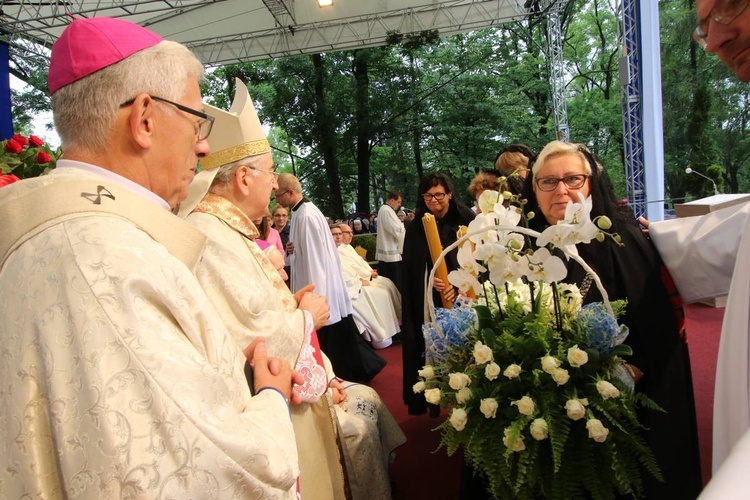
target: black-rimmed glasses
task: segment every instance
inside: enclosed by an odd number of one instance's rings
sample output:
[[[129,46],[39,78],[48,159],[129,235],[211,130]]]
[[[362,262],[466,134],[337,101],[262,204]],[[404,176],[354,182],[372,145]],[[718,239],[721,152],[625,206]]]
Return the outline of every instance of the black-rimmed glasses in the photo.
[[[707,43],[708,29],[709,21],[712,20],[718,24],[727,25],[735,21],[748,7],[749,0],[719,0],[705,19],[699,20],[699,24],[694,31],[692,36],[695,42],[705,50]]]
[[[200,142],[207,139],[211,132],[215,118],[202,112],[163,98],[149,94],[149,97],[157,101],[163,102],[174,106],[178,109],[202,119],[197,122],[198,128],[196,133]],[[136,98],[134,98],[120,104],[120,108],[129,106],[133,104]]]
[[[442,192],[440,193],[433,193],[435,194],[426,193],[421,195],[423,199],[425,202],[429,201],[433,199],[439,201],[443,201],[448,193]]]
[[[577,174],[575,175],[569,175],[561,178],[549,177],[539,178],[535,180],[538,189],[545,192],[554,191],[560,182],[563,182],[568,189],[579,189],[583,187],[586,181],[591,176],[586,174]]]

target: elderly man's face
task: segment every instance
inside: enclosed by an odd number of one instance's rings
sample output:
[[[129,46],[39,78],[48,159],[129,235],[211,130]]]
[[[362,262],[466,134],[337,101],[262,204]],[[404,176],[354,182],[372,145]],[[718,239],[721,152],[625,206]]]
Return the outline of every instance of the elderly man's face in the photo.
[[[267,212],[267,208],[270,201],[272,191],[278,188],[277,181],[277,174],[274,173],[274,161],[271,153],[264,153],[253,163],[254,169],[250,169],[250,184],[247,208],[247,214],[250,218],[259,217]]]
[[[159,122],[166,126],[157,126],[154,146],[158,152],[158,160],[149,172],[151,191],[163,198],[172,208],[187,197],[189,185],[195,175],[198,159],[209,155],[210,149],[207,140],[198,141],[198,118],[186,112],[176,109],[170,105],[156,102]],[[203,106],[197,79],[190,77],[185,84],[185,91],[179,103],[195,110],[202,110]]]
[[[750,10],[747,0],[697,0],[696,3],[699,26],[707,35],[705,39],[707,52],[716,53],[720,59],[730,70],[734,71],[739,79],[746,82],[750,81]],[[716,22],[717,18],[724,21]]]
[[[351,243],[353,239],[353,233],[352,228],[347,225],[349,224],[340,224],[339,227],[342,233],[342,243],[347,244],[351,244]]]

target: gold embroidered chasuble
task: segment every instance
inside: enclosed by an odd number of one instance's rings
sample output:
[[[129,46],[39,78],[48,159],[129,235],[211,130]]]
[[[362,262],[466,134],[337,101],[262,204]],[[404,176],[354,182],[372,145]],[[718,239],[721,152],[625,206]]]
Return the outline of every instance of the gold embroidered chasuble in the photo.
[[[88,193],[103,204],[123,205],[120,195],[104,196],[119,191],[110,181],[74,168],[58,168],[47,176],[26,180],[0,190],[0,209],[10,207],[25,194],[39,195],[38,213],[30,214],[30,229],[10,251],[0,270],[0,288],[6,292],[0,304],[0,329],[3,333],[0,402],[0,492],[11,499],[25,496],[47,498],[195,497],[210,498],[293,498],[297,474],[297,455],[286,404],[274,390],[252,397],[243,376],[244,356],[226,332],[226,328],[188,268],[138,226],[128,220],[129,205],[109,213],[75,214],[44,223],[45,200],[56,196],[73,202]],[[65,190],[64,184],[71,181],[91,183],[86,192]],[[161,218],[163,209],[146,203],[145,217]],[[170,215],[170,221],[178,229],[184,222]]]
[[[239,346],[244,347],[259,335],[266,338],[269,356],[282,357],[295,367],[303,344],[305,322],[313,323],[310,314],[297,308],[296,301],[274,267],[253,239],[259,235],[256,227],[242,211],[224,197],[209,192],[185,220],[208,236],[208,242],[196,271],[196,275]],[[346,474],[339,451],[337,421],[328,395],[324,395],[314,404],[292,405],[292,418],[299,456],[301,496],[305,500],[315,499],[326,500],[346,498]],[[330,364],[324,357],[330,378],[334,376],[330,369]]]

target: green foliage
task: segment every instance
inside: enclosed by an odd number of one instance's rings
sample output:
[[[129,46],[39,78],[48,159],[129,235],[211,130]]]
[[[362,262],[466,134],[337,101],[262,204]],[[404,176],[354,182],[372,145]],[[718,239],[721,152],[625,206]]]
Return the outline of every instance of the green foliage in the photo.
[[[359,235],[354,235],[352,241],[351,246],[356,248],[358,246],[365,248],[367,252],[366,257],[366,261],[375,261],[376,249],[376,234],[361,234]]]

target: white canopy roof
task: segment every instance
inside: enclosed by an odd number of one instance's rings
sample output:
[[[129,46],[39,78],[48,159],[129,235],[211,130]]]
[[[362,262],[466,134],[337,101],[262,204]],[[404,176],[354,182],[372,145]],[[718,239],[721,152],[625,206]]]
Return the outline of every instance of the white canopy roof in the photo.
[[[128,19],[152,30],[169,39],[183,43],[192,49],[205,65],[218,65],[244,61],[382,45],[390,33],[406,35],[437,29],[441,37],[526,17],[525,0],[334,0],[332,6],[319,8],[317,0],[78,0],[56,1],[18,0],[3,2],[0,8],[0,36],[8,41],[15,50],[31,50],[21,39],[31,39],[49,48],[73,18],[105,16]]]

